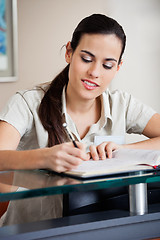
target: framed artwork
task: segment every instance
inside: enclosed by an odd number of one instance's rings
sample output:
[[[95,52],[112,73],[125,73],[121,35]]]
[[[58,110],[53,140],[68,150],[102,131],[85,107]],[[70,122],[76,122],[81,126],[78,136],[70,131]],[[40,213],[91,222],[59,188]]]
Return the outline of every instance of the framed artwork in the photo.
[[[17,37],[18,39],[17,30],[17,0],[0,0],[0,82],[10,82],[15,81],[17,80],[18,62],[18,46]]]

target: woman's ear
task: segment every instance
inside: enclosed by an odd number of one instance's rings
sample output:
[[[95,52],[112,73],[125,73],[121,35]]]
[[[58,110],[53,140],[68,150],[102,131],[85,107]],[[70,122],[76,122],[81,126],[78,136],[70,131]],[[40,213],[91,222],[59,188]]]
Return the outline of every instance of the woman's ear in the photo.
[[[66,46],[66,48],[65,59],[68,64],[70,64],[72,55],[73,50],[72,52],[71,42],[68,42]]]
[[[122,59],[119,65],[118,63],[117,70],[118,72],[123,63],[123,61]]]

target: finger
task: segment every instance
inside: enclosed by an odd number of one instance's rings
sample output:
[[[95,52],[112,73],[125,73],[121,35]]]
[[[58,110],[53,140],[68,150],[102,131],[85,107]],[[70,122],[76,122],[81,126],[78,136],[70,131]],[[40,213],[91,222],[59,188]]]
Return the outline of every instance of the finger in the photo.
[[[112,158],[112,155],[113,151],[118,149],[122,148],[122,145],[119,145],[113,142],[109,142],[106,147],[106,151],[108,155],[108,158]]]
[[[109,159],[112,158],[112,153],[115,148],[113,143],[111,142],[109,142],[106,146],[105,148],[107,155]]]
[[[68,156],[66,155],[63,159],[59,159],[53,162],[52,163],[51,167],[55,169],[54,170],[58,172],[62,172],[73,169],[75,168],[83,162],[82,160],[77,158],[73,156],[68,155]]]
[[[93,160],[95,160],[95,161],[99,160],[99,156],[97,151],[97,147],[95,145],[91,145],[89,149],[90,149],[90,154]]]
[[[88,159],[89,161],[92,157],[91,158],[91,153],[89,152],[87,152]]]
[[[80,157],[76,156],[76,154],[72,151],[70,152],[66,152],[60,157],[60,155],[59,156],[60,158],[57,160],[57,165],[62,165],[68,168],[75,167],[81,164],[83,161]]]
[[[64,172],[67,170],[67,166],[66,168],[63,163],[62,164],[60,160],[59,164],[57,161],[58,164],[55,164],[55,162],[51,162],[50,165],[49,169],[53,170],[54,171],[59,173]]]
[[[81,160],[85,161],[88,160],[88,154],[85,152],[79,149],[75,148],[76,149],[71,149],[68,151],[68,155],[69,154],[75,157],[80,159]]]
[[[88,160],[89,160],[88,155],[86,152],[86,145],[83,143],[76,141],[76,146],[77,144],[78,148],[73,147],[73,143],[71,142],[68,143],[68,145],[70,148],[69,147],[67,151],[68,153],[69,154],[76,156],[81,159],[85,161]]]
[[[97,146],[97,150],[99,155],[99,158],[103,160],[106,159],[106,152],[105,148],[107,143],[103,143]]]
[[[64,144],[57,145],[53,147],[48,149],[49,153],[49,157],[47,163],[48,167],[56,171],[61,172],[67,169],[70,169],[75,167],[79,165],[82,161],[83,155],[88,159],[88,155],[79,149],[72,147],[70,143],[68,144],[64,143]]]
[[[76,141],[76,143],[79,149],[80,149],[85,152],[86,152],[86,145],[84,143]]]
[[[80,159],[80,160],[84,160],[84,161],[88,160],[88,156],[86,152],[85,150],[84,152],[85,146],[83,143],[75,142],[79,145],[77,146],[82,148],[81,149],[79,148],[74,147],[72,142],[68,142],[68,143],[61,144],[61,153],[64,154],[65,157],[66,153],[70,155],[74,156]],[[62,155],[61,157],[63,157]]]

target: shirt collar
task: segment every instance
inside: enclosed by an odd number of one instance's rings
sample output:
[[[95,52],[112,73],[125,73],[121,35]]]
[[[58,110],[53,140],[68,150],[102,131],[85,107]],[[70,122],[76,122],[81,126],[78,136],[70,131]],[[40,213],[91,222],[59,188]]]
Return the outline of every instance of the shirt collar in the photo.
[[[64,87],[62,93],[62,115],[65,114],[66,115],[67,114],[66,109],[66,99],[65,95],[66,87]]]
[[[105,118],[108,118],[112,120],[112,117],[110,112],[110,108],[109,101],[110,103],[109,94],[109,90],[107,89],[106,91],[102,93],[101,97],[102,105],[102,116],[105,116]],[[62,114],[65,114],[67,117],[66,102],[66,98],[65,93],[66,87],[64,87],[62,93]]]
[[[62,93],[62,114],[64,118],[64,120],[67,124],[70,130],[74,135],[78,141],[81,141],[76,127],[74,123],[71,118],[67,112],[66,103],[66,87],[64,87]]]
[[[102,93],[101,102],[102,100],[102,109],[103,113],[102,111],[102,116],[104,115],[106,119],[109,118],[112,122],[111,110],[110,101],[109,90],[107,89],[106,91]]]
[[[109,102],[110,102],[109,90],[107,89],[106,91],[102,93],[101,98],[101,103],[102,108],[101,112],[101,116],[99,120],[99,124],[98,123],[97,127],[99,126],[101,130],[107,123],[107,119],[110,119],[112,122],[111,109],[110,111],[110,106]],[[67,113],[66,104],[66,87],[64,87],[62,93],[62,113],[64,117],[64,122],[65,120],[67,124],[72,132],[72,134],[73,132],[79,141],[79,135],[78,133],[75,125],[70,117]],[[97,124],[95,124],[94,129],[96,125]]]
[[[68,114],[67,115],[66,101],[66,87],[64,87],[62,93],[62,114],[64,118],[64,120],[68,125],[69,121],[69,117],[70,118]]]

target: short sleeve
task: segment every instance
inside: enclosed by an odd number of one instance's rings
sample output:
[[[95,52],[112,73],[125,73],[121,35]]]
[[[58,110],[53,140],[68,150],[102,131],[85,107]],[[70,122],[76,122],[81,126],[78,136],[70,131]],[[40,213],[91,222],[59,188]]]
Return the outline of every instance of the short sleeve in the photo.
[[[128,94],[127,98],[126,111],[126,132],[129,133],[133,133],[142,134],[142,133],[148,122],[151,118],[156,112],[155,110],[154,110],[150,107],[144,104],[137,99],[136,99],[132,96]]]
[[[0,113],[0,120],[2,120],[10,124],[16,128],[22,137],[31,127],[33,123],[33,115],[26,101],[20,93],[16,93],[13,97],[12,96],[6,105]]]

